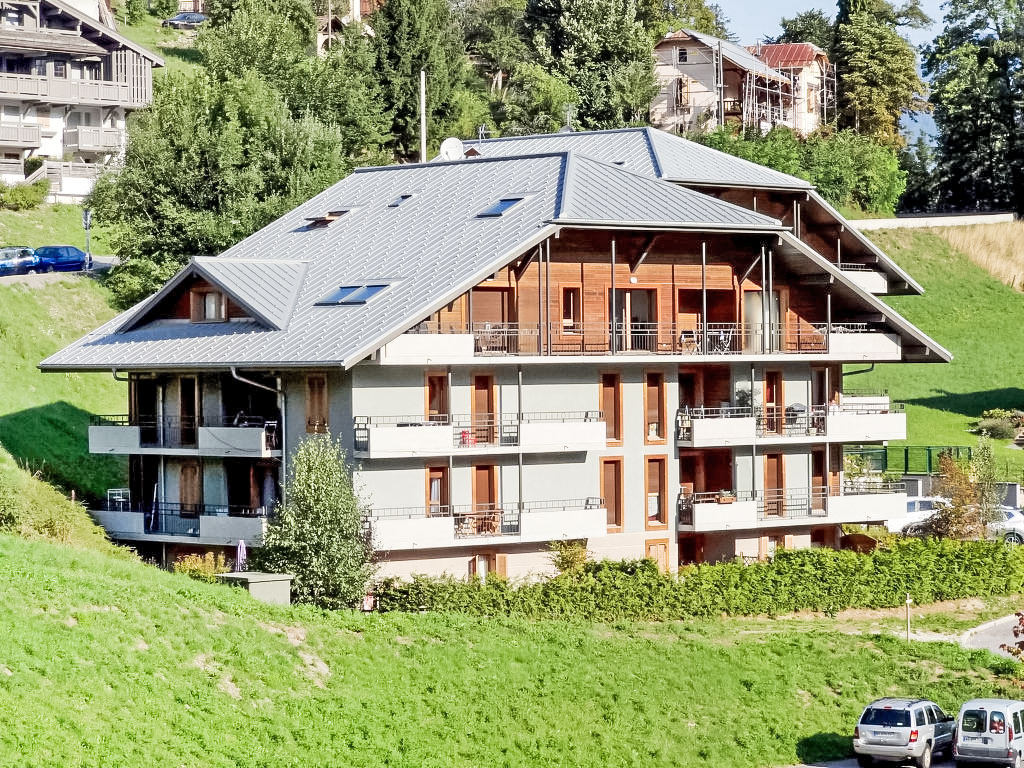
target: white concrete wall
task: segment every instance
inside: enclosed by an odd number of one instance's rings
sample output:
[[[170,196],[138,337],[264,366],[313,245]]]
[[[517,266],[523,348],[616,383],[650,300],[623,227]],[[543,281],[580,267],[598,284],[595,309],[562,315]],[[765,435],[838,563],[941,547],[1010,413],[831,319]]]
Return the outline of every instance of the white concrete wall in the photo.
[[[831,333],[829,337],[829,358],[846,362],[855,362],[859,361],[880,362],[886,361],[899,362],[901,358],[901,342],[899,336],[894,334],[874,333]]]
[[[851,222],[857,229],[865,231],[883,229],[894,229],[936,227],[966,226],[1012,222],[1015,218],[1014,213],[994,213],[992,214],[955,214],[936,216],[910,216],[897,218],[877,219],[862,219]]]

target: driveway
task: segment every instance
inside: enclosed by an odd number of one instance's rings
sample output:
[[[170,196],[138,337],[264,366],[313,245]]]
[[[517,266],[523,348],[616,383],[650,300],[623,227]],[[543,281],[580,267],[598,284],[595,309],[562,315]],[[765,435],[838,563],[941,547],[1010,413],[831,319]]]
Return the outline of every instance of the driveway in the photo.
[[[808,764],[800,764],[791,768],[858,768],[856,760],[852,758],[842,760],[829,762]],[[939,759],[935,759],[932,763],[933,768],[951,768],[955,765],[952,760]],[[891,766],[894,768],[901,764],[884,762],[876,762],[875,765],[884,767]],[[913,764],[909,762],[903,765],[909,766]]]
[[[34,275],[16,275],[0,276],[0,285],[24,284],[34,288],[65,279],[70,276],[91,274],[86,272],[53,272],[51,273],[41,273]],[[108,271],[116,260],[114,256],[95,256],[92,273],[100,273]]]
[[[1013,635],[1013,629],[1018,625],[1018,618],[1013,614],[981,625],[967,632],[961,637],[960,642],[964,647],[975,649],[985,649],[1008,658],[1012,656],[1000,647],[1004,644],[1012,645],[1018,641]]]

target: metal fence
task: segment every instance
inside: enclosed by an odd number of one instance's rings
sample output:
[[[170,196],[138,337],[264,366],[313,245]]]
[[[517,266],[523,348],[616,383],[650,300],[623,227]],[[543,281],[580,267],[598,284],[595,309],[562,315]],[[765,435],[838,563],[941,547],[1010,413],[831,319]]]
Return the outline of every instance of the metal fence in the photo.
[[[859,456],[865,460],[869,471],[891,474],[910,475],[918,474],[927,475],[937,474],[939,470],[939,458],[946,453],[956,459],[971,459],[973,454],[971,446],[923,446],[905,445],[903,446],[846,446],[844,452],[846,456]]]

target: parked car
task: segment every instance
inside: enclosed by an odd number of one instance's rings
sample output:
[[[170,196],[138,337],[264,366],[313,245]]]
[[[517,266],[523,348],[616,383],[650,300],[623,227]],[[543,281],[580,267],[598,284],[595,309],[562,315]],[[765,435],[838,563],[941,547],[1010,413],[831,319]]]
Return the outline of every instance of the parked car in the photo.
[[[929,517],[943,504],[948,503],[946,498],[935,496],[929,497],[907,497],[906,515],[887,520],[886,525],[889,531],[896,533],[905,532],[907,527],[918,524]]]
[[[953,745],[953,756],[958,766],[980,762],[1021,768],[1024,764],[1024,702],[1004,699],[973,699],[962,705],[956,721],[956,733]]]
[[[208,20],[208,17],[201,13],[189,12],[182,12],[171,18],[163,20],[161,24],[162,27],[171,27],[177,29],[196,29]]]
[[[62,271],[75,271],[91,269],[92,265],[90,256],[77,247],[65,245],[58,246],[45,246],[35,249],[35,254],[38,260],[38,269],[43,272]]]
[[[1020,510],[1009,507],[1003,506],[999,508],[1003,519],[989,525],[990,533],[997,538],[1002,538],[1005,542],[1017,545],[1024,544],[1024,514]]]
[[[34,274],[38,271],[38,260],[32,248],[21,246],[6,246],[0,248],[0,276]]]
[[[864,710],[854,731],[853,746],[859,766],[872,766],[876,761],[897,762],[913,761],[920,768],[929,768],[935,753],[952,751],[955,718],[946,714],[932,701],[920,699],[885,698],[870,703]]]

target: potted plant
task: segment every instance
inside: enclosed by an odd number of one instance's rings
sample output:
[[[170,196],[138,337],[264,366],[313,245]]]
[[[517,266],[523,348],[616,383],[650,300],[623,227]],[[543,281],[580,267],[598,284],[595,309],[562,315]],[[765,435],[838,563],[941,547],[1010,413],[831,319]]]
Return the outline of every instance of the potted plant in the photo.
[[[736,501],[736,497],[732,490],[723,489],[719,491],[717,498],[717,503],[722,504],[730,504]]]

